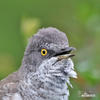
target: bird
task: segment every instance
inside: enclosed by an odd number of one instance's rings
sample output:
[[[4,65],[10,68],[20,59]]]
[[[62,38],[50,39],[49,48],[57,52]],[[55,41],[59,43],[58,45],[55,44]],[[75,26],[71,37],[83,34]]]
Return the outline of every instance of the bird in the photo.
[[[19,69],[0,81],[0,100],[68,100],[69,95],[69,91],[68,86],[72,86],[70,82],[70,78],[77,78],[77,74],[75,70],[74,69],[74,64],[72,60],[72,57],[75,55],[71,53],[75,50],[77,50],[73,47],[70,47],[69,44],[68,39],[65,33],[56,28],[52,27],[46,27],[48,28],[43,28],[39,29],[37,33],[30,38],[27,46],[25,50],[21,65]]]

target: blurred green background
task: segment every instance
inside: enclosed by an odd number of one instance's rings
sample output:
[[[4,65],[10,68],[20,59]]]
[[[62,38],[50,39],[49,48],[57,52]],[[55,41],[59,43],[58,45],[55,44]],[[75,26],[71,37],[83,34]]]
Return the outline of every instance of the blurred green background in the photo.
[[[72,90],[70,87],[70,95],[69,99],[72,100],[100,100],[100,0],[5,0],[0,0],[0,79],[2,79],[5,77],[10,73],[17,70],[20,67],[26,44],[28,39],[32,34],[36,33],[39,28],[52,26],[57,28],[61,30],[62,31],[66,32],[70,42],[70,45],[75,47],[77,48],[76,55],[73,60],[74,60],[75,64],[75,68],[78,74],[78,79],[76,80],[71,79],[74,88]],[[83,97],[81,96],[85,94],[83,93],[87,93],[91,96],[87,97]]]

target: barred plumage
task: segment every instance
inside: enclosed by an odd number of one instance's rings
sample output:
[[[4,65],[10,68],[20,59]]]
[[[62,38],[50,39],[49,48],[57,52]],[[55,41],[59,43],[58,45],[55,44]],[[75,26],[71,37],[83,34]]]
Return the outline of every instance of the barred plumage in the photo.
[[[35,35],[31,38],[27,47],[25,51],[24,57],[22,63],[22,64],[19,70],[0,82],[0,100],[68,100],[69,93],[68,86],[69,84],[72,88],[72,86],[70,83],[70,77],[77,78],[77,75],[75,71],[74,70],[74,65],[70,57],[70,52],[75,49],[69,46],[68,40],[65,34],[65,33],[62,32],[55,28],[45,28],[40,30],[39,30],[36,35]],[[44,47],[47,51],[47,55],[46,56],[42,56],[41,53],[41,49],[43,49]],[[60,60],[59,58],[60,56]]]

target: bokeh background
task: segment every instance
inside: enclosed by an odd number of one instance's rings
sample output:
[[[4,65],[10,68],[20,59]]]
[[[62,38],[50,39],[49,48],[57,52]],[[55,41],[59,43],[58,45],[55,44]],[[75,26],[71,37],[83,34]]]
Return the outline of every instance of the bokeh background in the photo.
[[[57,28],[61,30],[62,31],[66,32],[70,42],[70,45],[77,48],[76,55],[73,59],[75,63],[75,68],[78,74],[78,79],[76,80],[71,79],[71,81],[73,85],[73,89],[70,88],[70,95],[69,100],[100,100],[100,0],[5,0],[0,0],[0,80],[2,79],[12,72],[17,70],[20,67],[26,44],[29,37],[36,33],[39,28],[52,26]],[[87,98],[86,95],[90,95]]]

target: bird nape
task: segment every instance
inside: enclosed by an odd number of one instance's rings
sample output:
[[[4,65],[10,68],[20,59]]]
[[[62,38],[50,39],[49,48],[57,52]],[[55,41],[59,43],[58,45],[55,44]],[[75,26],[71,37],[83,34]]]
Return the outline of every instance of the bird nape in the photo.
[[[64,32],[62,32],[59,30],[55,28],[50,27],[48,28],[44,28],[39,30],[35,35],[30,38],[28,45],[26,48],[22,62],[21,66],[18,71],[15,72],[10,75],[6,78],[0,81],[0,100],[68,100],[69,92],[68,87],[68,83],[71,87],[70,81],[70,77],[77,78],[77,75],[75,71],[74,70],[74,65],[71,59],[72,56],[74,56],[71,52],[76,49],[72,47],[69,47],[69,45],[67,37]]]

